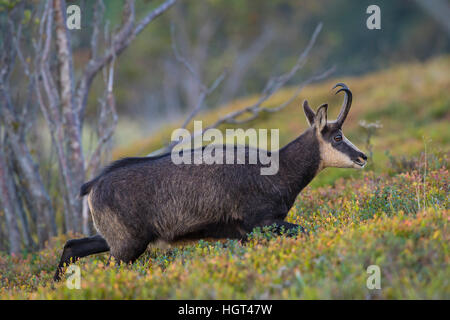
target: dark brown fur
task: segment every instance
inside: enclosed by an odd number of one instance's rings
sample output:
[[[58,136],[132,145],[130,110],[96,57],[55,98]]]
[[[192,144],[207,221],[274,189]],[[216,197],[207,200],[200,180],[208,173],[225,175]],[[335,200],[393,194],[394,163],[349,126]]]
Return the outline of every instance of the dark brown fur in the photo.
[[[119,160],[98,177],[88,190],[90,199],[92,217],[98,231],[105,238],[111,249],[111,253],[116,259],[127,261],[137,258],[145,249],[149,243],[158,239],[170,242],[190,238],[235,238],[242,239],[257,226],[263,226],[283,222],[297,195],[313,178],[318,168],[320,157],[313,131],[309,129],[306,133],[280,151],[280,167],[277,175],[263,177],[260,173],[261,165],[242,164],[226,165],[188,164],[174,165],[169,155],[156,158],[140,158]],[[302,150],[307,147],[308,153]]]

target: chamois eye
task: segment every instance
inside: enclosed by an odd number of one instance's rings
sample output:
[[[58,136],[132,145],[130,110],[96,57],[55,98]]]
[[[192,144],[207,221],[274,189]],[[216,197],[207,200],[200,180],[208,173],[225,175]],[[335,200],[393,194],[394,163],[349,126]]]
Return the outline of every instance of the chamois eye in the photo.
[[[338,142],[342,141],[342,135],[336,135],[334,138],[335,141]]]

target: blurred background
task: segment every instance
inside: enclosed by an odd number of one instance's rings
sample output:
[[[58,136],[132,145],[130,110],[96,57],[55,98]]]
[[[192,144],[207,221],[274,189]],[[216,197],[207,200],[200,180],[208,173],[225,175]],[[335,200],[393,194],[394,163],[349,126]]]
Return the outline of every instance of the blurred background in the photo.
[[[74,215],[88,217],[81,205],[72,204],[82,182],[94,176],[105,163],[121,157],[146,155],[167,145],[173,129],[179,127],[200,102],[200,108],[186,125],[190,129],[194,118],[210,124],[232,111],[240,110],[255,103],[270,79],[287,73],[298,63],[299,55],[307,48],[318,25],[322,22],[322,27],[302,64],[262,106],[269,108],[283,106],[279,112],[263,112],[255,119],[241,125],[221,124],[219,128],[231,127],[280,128],[281,147],[299,134],[308,126],[299,105],[306,97],[315,110],[321,103],[330,102],[330,118],[337,115],[343,97],[334,95],[330,88],[337,82],[345,82],[354,92],[354,103],[344,129],[349,139],[372,156],[367,170],[398,172],[432,161],[439,168],[448,155],[450,108],[450,57],[450,6],[447,0],[379,0],[375,1],[325,0],[321,1],[271,0],[248,1],[238,0],[179,0],[147,25],[115,60],[114,87],[113,91],[117,126],[108,141],[108,147],[92,170],[84,169],[72,175],[74,187],[61,188],[61,164],[54,138],[50,132],[36,95],[31,92],[28,105],[24,99],[28,84],[20,67],[21,55],[15,55],[16,62],[10,76],[8,90],[11,110],[23,110],[26,104],[31,115],[22,142],[28,146],[30,159],[50,200],[54,219],[54,235],[72,230],[87,233],[92,232],[92,227],[69,228],[66,213],[69,206],[76,207]],[[95,25],[100,25],[98,40],[100,53],[107,52],[109,34],[117,34],[127,17],[125,0],[96,1],[67,1],[66,5],[77,4],[81,10],[81,30],[68,30],[74,80],[82,79],[83,73],[91,58],[92,37]],[[8,34],[17,35],[18,26],[11,32],[8,18],[18,25],[22,24],[23,62],[32,63],[36,56],[36,33],[44,27],[45,5],[52,2],[1,0],[0,5],[1,46],[3,50],[15,46],[6,40]],[[5,141],[5,167],[10,169],[11,188],[18,194],[15,210],[21,235],[22,248],[38,248],[48,237],[37,235],[37,220],[23,174],[17,167],[14,145],[7,147],[16,125],[10,123],[11,131],[5,129],[0,138]],[[89,159],[103,134],[97,130],[106,109],[101,107],[104,96],[106,79],[111,75],[105,66],[93,80],[87,99],[83,125],[80,130],[83,153]],[[353,177],[362,173],[349,170],[331,170],[316,179],[311,187],[333,183],[337,178]],[[134,3],[135,21],[139,21],[167,1],[144,0]],[[11,251],[9,230],[4,203],[0,215],[0,250]],[[381,30],[370,30],[366,27],[367,9],[373,3],[381,8]],[[61,54],[51,51],[48,70],[57,78]],[[103,2],[103,15],[98,18],[95,7]],[[303,82],[329,70],[319,81]],[[423,158],[425,148],[434,158]],[[215,87],[203,97],[205,87]],[[300,84],[307,84],[302,91],[297,91]],[[5,108],[8,99],[3,99],[1,108]],[[68,195],[67,199],[60,194],[62,189]]]

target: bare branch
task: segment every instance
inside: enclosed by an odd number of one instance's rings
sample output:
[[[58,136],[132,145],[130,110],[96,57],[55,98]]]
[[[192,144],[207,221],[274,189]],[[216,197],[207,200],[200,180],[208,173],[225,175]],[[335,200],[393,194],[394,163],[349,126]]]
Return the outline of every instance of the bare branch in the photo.
[[[93,27],[91,41],[90,40],[91,49],[90,56],[91,54],[90,60],[94,60],[97,59],[98,55],[98,39],[100,30],[100,26],[104,12],[105,8],[103,1],[104,0],[97,0],[94,7]]]
[[[92,154],[86,168],[87,173],[91,178],[98,170],[101,163],[102,153],[108,149],[108,144],[114,133],[118,120],[113,91],[114,71],[115,59],[114,57],[109,66],[109,70],[104,80],[105,84],[105,91],[104,98],[99,100],[100,106],[100,114],[98,122],[98,128],[97,132],[98,136],[98,140],[97,145]],[[89,232],[89,216],[88,212],[89,210],[87,200],[85,197],[82,204],[82,229],[83,233],[88,234]],[[110,115],[110,121],[108,121],[108,115]]]
[[[3,143],[3,155],[6,156],[5,163],[1,165],[6,171],[3,173],[8,176],[7,186],[10,195],[9,200],[10,204],[2,204],[5,206],[10,206],[10,212],[15,212],[22,221],[24,237],[25,242],[29,244],[30,240],[25,219],[22,215],[22,208],[19,207],[13,175],[8,173],[8,168],[12,168],[11,163],[15,163],[13,170],[23,183],[22,190],[33,197],[33,200],[27,204],[30,212],[35,212],[39,215],[34,218],[37,225],[37,233],[39,242],[43,244],[48,237],[55,234],[56,230],[52,208],[48,195],[43,184],[37,167],[31,156],[31,152],[25,142],[25,133],[28,126],[24,124],[27,106],[22,108],[22,115],[19,115],[21,109],[13,104],[11,97],[11,91],[9,85],[9,76],[18,53],[22,26],[16,27],[9,15],[7,23],[7,27],[3,30],[5,34],[1,56],[2,62],[0,74],[0,106],[0,121],[7,137],[7,151]],[[30,79],[27,105],[31,98],[33,87],[33,79]],[[22,3],[14,9],[20,11],[17,17],[20,24],[23,8]]]

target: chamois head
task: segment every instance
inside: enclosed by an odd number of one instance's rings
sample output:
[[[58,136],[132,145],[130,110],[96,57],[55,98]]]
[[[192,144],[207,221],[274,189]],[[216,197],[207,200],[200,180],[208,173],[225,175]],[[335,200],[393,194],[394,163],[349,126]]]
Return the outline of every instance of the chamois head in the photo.
[[[349,88],[344,83],[338,83],[333,88],[342,87],[336,93],[345,92],[345,99],[338,117],[336,121],[327,121],[327,114],[328,104],[324,104],[319,107],[316,113],[311,109],[307,101],[305,99],[303,106],[306,116],[310,125],[313,129],[319,142],[320,148],[320,154],[321,160],[320,169],[327,167],[352,168],[360,169],[364,167],[367,161],[367,156],[363,153],[346,138],[342,131],[342,126],[347,116],[351,106],[352,100],[352,94]]]

